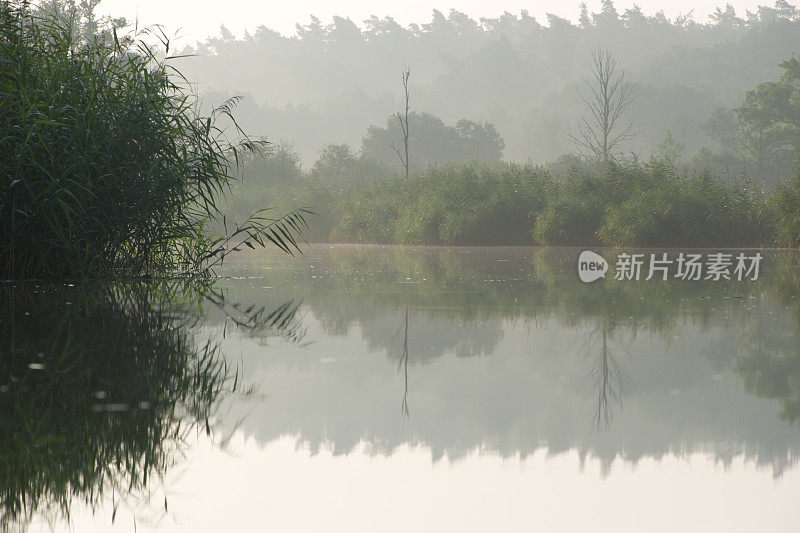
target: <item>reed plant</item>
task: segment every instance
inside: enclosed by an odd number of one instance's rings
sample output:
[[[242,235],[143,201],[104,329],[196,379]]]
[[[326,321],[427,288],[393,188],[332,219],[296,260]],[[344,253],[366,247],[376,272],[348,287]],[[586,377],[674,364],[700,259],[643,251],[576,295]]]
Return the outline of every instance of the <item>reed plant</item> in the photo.
[[[55,14],[33,14],[25,2],[0,2],[0,277],[34,277],[198,274],[221,263],[230,251],[271,243],[292,254],[306,225],[302,209],[277,217],[262,209],[240,224],[230,223],[220,215],[219,205],[237,174],[241,153],[258,152],[263,144],[244,135],[233,117],[234,98],[203,117],[189,83],[173,65],[178,58],[170,55],[170,41],[159,27],[123,37],[113,28],[87,36],[78,34],[73,21]],[[156,36],[160,45],[148,45]]]
[[[671,165],[655,159],[644,162],[633,160],[610,163],[592,168],[574,168],[556,177],[547,168],[510,163],[453,165],[429,168],[408,180],[402,179],[353,185],[339,194],[339,204],[332,218],[331,240],[354,242],[462,245],[537,244],[557,246],[738,247],[773,246],[779,231],[783,242],[790,246],[797,242],[797,181],[791,182],[771,197],[746,179],[727,185],[708,175],[682,175]],[[325,234],[316,227],[314,234]]]

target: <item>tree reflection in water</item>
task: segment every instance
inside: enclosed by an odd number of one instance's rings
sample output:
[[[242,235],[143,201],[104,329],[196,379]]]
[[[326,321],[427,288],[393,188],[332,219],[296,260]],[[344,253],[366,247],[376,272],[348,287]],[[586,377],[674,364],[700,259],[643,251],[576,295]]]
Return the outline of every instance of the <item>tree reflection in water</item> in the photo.
[[[409,355],[408,346],[408,309],[406,306],[405,313],[403,347],[401,358],[398,367],[398,372],[402,369],[404,377],[404,389],[401,407],[401,412],[405,418],[409,418],[408,399],[408,359]]]
[[[621,411],[623,392],[622,370],[609,346],[611,332],[608,324],[604,321],[589,333],[587,341],[587,349],[585,357],[593,363],[588,376],[596,390],[595,395],[593,423],[598,430],[608,429],[613,419],[615,403]],[[592,350],[597,343],[597,354]]]
[[[476,449],[493,450],[505,457],[526,456],[544,447],[551,455],[576,449],[581,457],[598,457],[606,468],[619,459],[635,463],[643,458],[704,453],[728,466],[736,456],[772,469],[776,477],[798,463],[800,386],[800,255],[786,252],[765,253],[763,273],[757,282],[616,281],[613,277],[591,284],[580,283],[575,269],[579,250],[480,248],[451,249],[395,247],[321,246],[310,249],[302,261],[281,257],[269,263],[270,291],[260,290],[262,262],[246,264],[229,285],[249,303],[263,305],[302,295],[304,311],[313,327],[317,347],[268,360],[253,350],[252,361],[266,374],[273,368],[283,379],[270,381],[271,404],[285,407],[260,411],[243,426],[263,444],[290,433],[314,450],[329,445],[345,454],[363,443],[386,454],[407,443],[429,446],[433,457],[463,457]],[[331,366],[318,372],[314,360],[337,356],[358,358],[360,364]],[[400,423],[414,394],[415,415]],[[389,358],[386,377],[374,355]],[[387,417],[384,407],[395,413],[398,400],[401,416]],[[330,402],[330,388],[337,389],[337,402]],[[405,376],[415,381],[412,392],[406,387]],[[605,251],[610,262],[617,251]],[[381,403],[389,390],[391,403]]]

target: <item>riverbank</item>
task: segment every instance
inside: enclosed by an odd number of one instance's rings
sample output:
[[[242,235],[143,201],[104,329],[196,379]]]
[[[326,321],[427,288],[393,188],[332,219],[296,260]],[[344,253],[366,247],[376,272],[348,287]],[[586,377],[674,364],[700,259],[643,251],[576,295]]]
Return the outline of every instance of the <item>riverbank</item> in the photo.
[[[325,181],[308,175],[275,184],[251,176],[235,186],[226,212],[231,216],[262,203],[290,206],[302,205],[315,212],[308,237],[311,241],[389,244],[474,245],[627,246],[662,247],[796,247],[800,241],[800,177],[789,178],[778,188],[768,191],[746,178],[729,185],[706,173],[686,174],[667,162],[654,159],[648,162],[630,161],[612,162],[603,166],[575,166],[560,175],[541,165],[505,163],[478,163],[432,167],[406,180],[402,177],[345,182]]]

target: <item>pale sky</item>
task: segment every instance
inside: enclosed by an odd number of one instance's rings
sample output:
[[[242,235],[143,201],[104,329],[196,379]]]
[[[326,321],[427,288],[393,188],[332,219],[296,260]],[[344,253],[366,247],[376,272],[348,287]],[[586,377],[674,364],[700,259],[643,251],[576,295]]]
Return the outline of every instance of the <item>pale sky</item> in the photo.
[[[380,17],[390,15],[403,25],[413,22],[421,23],[430,21],[432,9],[438,9],[446,14],[453,8],[475,18],[496,16],[505,11],[517,14],[524,8],[544,24],[547,12],[576,21],[578,16],[580,0],[569,1],[559,0],[502,0],[496,3],[483,0],[406,0],[402,2],[379,0],[342,0],[335,2],[324,0],[291,0],[287,2],[274,2],[254,0],[227,0],[223,2],[211,0],[104,0],[98,9],[100,13],[127,16],[132,22],[138,15],[140,27],[156,23],[163,24],[171,34],[177,31],[189,43],[203,39],[210,34],[217,34],[221,23],[238,36],[261,25],[288,35],[294,35],[296,22],[306,23],[312,13],[327,24],[333,15],[348,17],[361,26],[363,20],[374,14]],[[670,19],[693,10],[695,20],[706,23],[708,14],[729,2],[743,18],[747,9],[754,11],[759,4],[773,5],[775,1],[699,0],[640,0],[636,2],[619,0],[614,5],[620,13],[637,3],[648,16],[662,9]],[[601,0],[591,0],[586,2],[592,12],[600,12]]]

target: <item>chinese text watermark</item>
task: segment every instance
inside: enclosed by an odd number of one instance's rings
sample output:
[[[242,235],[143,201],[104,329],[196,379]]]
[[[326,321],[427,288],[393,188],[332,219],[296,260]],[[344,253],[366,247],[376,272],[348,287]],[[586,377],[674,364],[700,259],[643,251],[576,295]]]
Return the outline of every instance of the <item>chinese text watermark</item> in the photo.
[[[758,280],[762,258],[761,252],[749,253],[742,252],[736,253],[717,252],[704,254],[696,253],[621,253],[617,255],[614,270],[614,280],[665,280],[672,279],[691,281],[729,281]],[[607,261],[596,252],[585,251],[580,254],[578,264],[579,278],[585,282],[591,282],[605,276],[609,266]]]

